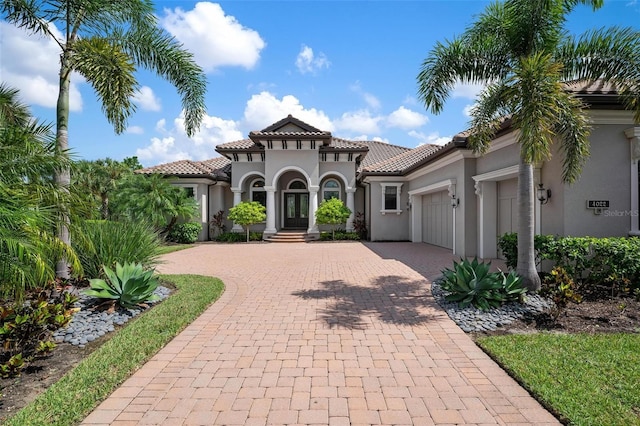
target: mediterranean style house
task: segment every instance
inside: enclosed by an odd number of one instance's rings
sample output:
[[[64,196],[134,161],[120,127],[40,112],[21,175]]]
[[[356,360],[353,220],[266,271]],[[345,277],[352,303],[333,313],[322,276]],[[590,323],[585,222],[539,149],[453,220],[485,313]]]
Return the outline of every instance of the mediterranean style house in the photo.
[[[371,241],[409,241],[446,247],[459,256],[498,257],[497,237],[517,229],[516,195],[519,148],[516,142],[516,131],[506,122],[494,139],[487,153],[480,156],[467,147],[467,133],[460,133],[444,146],[422,145],[413,149],[375,141],[351,141],[335,137],[329,132],[318,129],[290,115],[262,130],[250,132],[247,139],[218,145],[216,149],[220,156],[204,161],[184,160],[142,169],[142,173],[162,173],[176,185],[186,188],[199,201],[202,226],[200,240],[208,240],[212,235],[208,225],[213,214],[247,200],[257,201],[266,206],[266,221],[253,227],[268,239],[280,232],[291,230],[303,231],[309,239],[318,238],[320,230],[315,220],[315,212],[321,202],[332,197],[340,199],[354,212],[345,225],[346,230],[353,230],[354,213],[363,213]],[[609,86],[597,84],[581,85],[574,84],[567,87],[588,103],[591,122],[591,154],[578,181],[571,185],[562,183],[562,156],[556,147],[551,158],[534,168],[538,200],[535,209],[536,233],[595,237],[640,235],[640,126],[634,123],[632,112],[623,109],[616,92]],[[240,230],[238,226],[228,223],[227,229]]]

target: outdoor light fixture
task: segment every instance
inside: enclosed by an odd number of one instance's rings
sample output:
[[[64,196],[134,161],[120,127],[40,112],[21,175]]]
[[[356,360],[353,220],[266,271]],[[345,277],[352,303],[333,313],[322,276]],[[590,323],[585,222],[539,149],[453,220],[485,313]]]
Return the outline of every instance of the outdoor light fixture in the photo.
[[[456,197],[455,194],[451,196],[451,205],[454,209],[455,208],[459,205],[460,201],[459,198]]]
[[[549,189],[545,189],[542,183],[541,182],[538,186],[537,193],[537,198],[540,202],[542,205],[547,204],[549,200],[551,197],[551,190]]]

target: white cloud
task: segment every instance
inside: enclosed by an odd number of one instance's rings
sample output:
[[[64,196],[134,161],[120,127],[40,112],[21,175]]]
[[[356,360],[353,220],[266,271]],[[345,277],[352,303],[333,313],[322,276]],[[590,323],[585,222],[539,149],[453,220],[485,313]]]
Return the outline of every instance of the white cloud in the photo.
[[[130,126],[126,129],[126,133],[131,134],[144,134],[144,130],[143,127],[133,125],[135,126]]]
[[[467,104],[463,109],[463,115],[467,117],[471,117],[471,112],[472,110],[475,106],[475,104]]]
[[[33,35],[4,21],[0,21],[0,51],[5,59],[9,59],[0,61],[0,73],[3,83],[20,90],[20,98],[26,103],[55,109],[57,101],[59,84],[59,58],[60,48],[52,39]],[[82,111],[82,99],[77,85],[84,80],[78,74],[72,74],[70,89],[69,105],[71,111]],[[51,24],[50,29],[58,39],[62,39],[62,34]]]
[[[156,125],[156,131],[162,133],[164,137],[154,137],[150,139],[150,144],[143,148],[137,149],[136,154],[144,164],[157,164],[185,159],[200,160],[216,157],[215,147],[219,144],[241,139],[245,136],[238,128],[238,123],[213,116],[205,116],[199,131],[191,138],[186,136],[184,115],[180,115],[173,120],[173,125],[170,129],[166,129],[166,120],[162,119]]]
[[[311,47],[303,45],[299,53],[296,58],[295,64],[301,74],[310,73],[315,73],[323,68],[329,68],[330,63],[325,54],[321,52],[317,55],[315,55]]]
[[[157,164],[175,161],[182,159],[190,159],[189,155],[185,152],[174,152],[175,139],[173,137],[159,138],[155,137],[151,139],[151,144],[144,148],[140,148],[136,150],[136,155],[143,164]]]
[[[367,105],[371,108],[375,110],[379,109],[381,107],[381,103],[377,97],[372,94],[367,92],[363,90],[359,81],[357,81],[350,86],[350,90],[362,96]]]
[[[383,116],[372,116],[368,110],[360,110],[356,111],[344,112],[339,119],[335,121],[336,128],[343,130],[354,132],[376,134],[380,133],[379,123],[383,120]]]
[[[306,109],[294,95],[287,95],[279,99],[269,92],[264,91],[255,95],[249,99],[245,108],[243,123],[248,130],[257,130],[262,129],[280,120],[290,114],[296,118],[305,122],[312,126],[324,131],[334,131],[334,126],[330,119],[323,111],[314,108]]]
[[[474,84],[457,82],[454,87],[452,94],[452,98],[460,98],[475,99],[478,94],[486,87],[482,84]]]
[[[434,132],[429,134],[422,133],[413,130],[408,133],[408,135],[418,140],[419,141],[418,145],[428,144],[443,145],[451,141],[452,137],[450,136],[440,136],[438,132]]]
[[[161,106],[160,99],[156,97],[156,96],[151,88],[147,86],[142,86],[139,90],[133,97],[133,101],[139,105],[143,110],[154,111],[161,111]]]
[[[411,110],[401,105],[397,110],[393,111],[387,118],[387,125],[390,127],[395,127],[405,129],[411,129],[420,127],[428,122],[428,117],[425,115]]]
[[[266,45],[257,31],[245,27],[237,21],[235,17],[226,15],[219,4],[207,2],[198,2],[192,11],[185,11],[180,8],[164,10],[165,16],[160,18],[160,24],[189,50],[193,53],[198,64],[207,72],[223,66],[239,66],[249,69],[253,68],[259,60],[261,51]]]

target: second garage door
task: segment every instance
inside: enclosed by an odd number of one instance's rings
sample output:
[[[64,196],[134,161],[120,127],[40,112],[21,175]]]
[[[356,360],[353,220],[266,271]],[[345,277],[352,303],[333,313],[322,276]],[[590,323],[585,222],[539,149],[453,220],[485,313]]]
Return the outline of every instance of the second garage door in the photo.
[[[423,242],[451,249],[453,246],[453,220],[452,209],[447,190],[422,196],[422,220]]]

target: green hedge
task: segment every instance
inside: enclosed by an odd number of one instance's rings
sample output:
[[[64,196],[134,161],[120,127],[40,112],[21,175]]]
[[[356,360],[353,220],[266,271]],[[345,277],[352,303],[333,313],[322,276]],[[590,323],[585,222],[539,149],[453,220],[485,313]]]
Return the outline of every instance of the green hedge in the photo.
[[[338,241],[353,240],[361,240],[360,235],[356,232],[348,232],[341,230],[336,230],[334,239],[331,232],[322,232],[320,236],[320,241],[327,241],[334,240]]]
[[[575,280],[585,284],[606,284],[630,293],[635,289],[640,289],[640,238],[634,237],[629,238],[625,237],[598,238],[588,237],[566,237],[546,235],[535,235],[534,246],[536,253],[536,260],[538,264],[544,260],[549,260],[556,266],[564,268]],[[506,259],[507,267],[515,268],[517,260],[517,233],[508,233],[499,238],[498,245]]]
[[[195,243],[198,239],[199,234],[202,230],[202,225],[198,223],[192,222],[188,222],[186,223],[178,224],[172,229],[168,236],[168,240],[174,242],[181,244],[190,244]]]
[[[233,232],[226,232],[219,235],[215,238],[215,241],[220,242],[246,242],[246,233],[244,232],[239,233]],[[262,241],[264,235],[260,232],[250,232],[249,237],[249,241]]]

